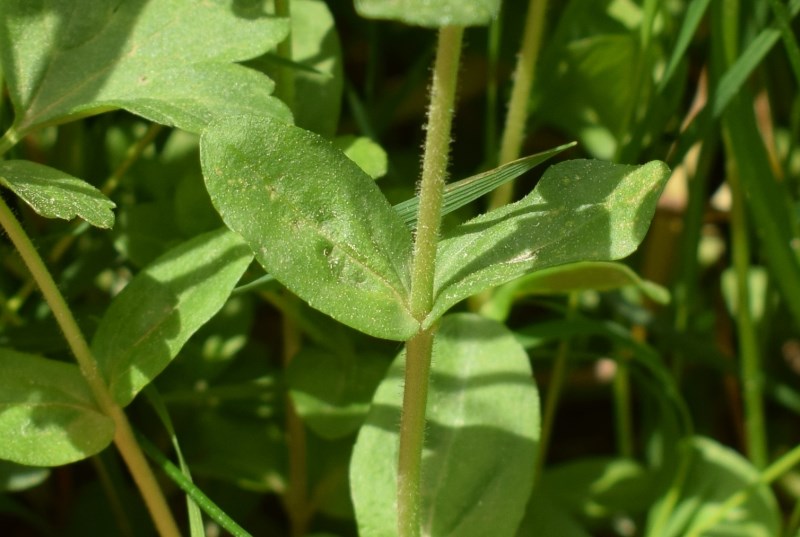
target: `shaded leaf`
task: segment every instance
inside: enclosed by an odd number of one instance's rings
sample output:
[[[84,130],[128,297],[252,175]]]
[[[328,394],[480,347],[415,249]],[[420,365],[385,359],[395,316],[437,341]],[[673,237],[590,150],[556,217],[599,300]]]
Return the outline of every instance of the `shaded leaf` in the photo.
[[[557,164],[548,169],[532,193],[519,201],[475,218],[456,228],[440,242],[436,264],[435,301],[433,310],[423,323],[428,327],[455,303],[485,289],[510,281],[529,272],[569,262],[619,259],[632,253],[644,237],[649,225],[660,193],[669,175],[667,166],[657,160],[639,167],[597,161],[575,160]]]
[[[312,133],[270,118],[238,117],[214,122],[201,137],[201,159],[207,187],[213,202],[226,225],[244,237],[265,269],[308,304],[339,321],[368,334],[388,339],[406,340],[419,329],[408,308],[411,236],[372,179],[328,141]]]
[[[22,160],[0,161],[0,184],[10,189],[43,217],[70,220],[76,217],[81,217],[89,223],[100,228],[111,228],[114,224],[114,203],[93,186],[82,180],[60,171],[41,164]]]
[[[7,349],[0,349],[0,448],[0,458],[31,466],[57,466],[84,459],[104,449],[113,440],[114,426],[112,419],[102,414],[95,403],[89,387],[76,365],[59,362]]]
[[[37,486],[46,480],[51,471],[45,468],[27,466],[3,460],[0,460],[0,491],[5,492],[12,492],[24,490]]]
[[[497,16],[500,8],[500,0],[472,0],[468,2],[456,0],[355,0],[355,7],[361,17],[395,20],[408,24],[434,28],[445,26],[464,26],[487,25]]]
[[[232,63],[264,54],[287,35],[287,22],[264,13],[259,3],[231,6],[224,2],[197,2],[190,0],[151,2],[144,0],[12,0],[3,3],[0,12],[4,30],[0,35],[0,58],[16,114],[15,125],[22,134],[44,124],[59,123],[117,108],[123,108],[152,120],[197,132],[212,118],[236,113],[256,112],[290,118],[287,108],[270,95],[273,83],[265,76]]]
[[[167,252],[138,274],[114,300],[101,321],[92,342],[92,348],[115,400],[123,407],[131,402],[138,392],[158,375],[177,354],[188,339],[221,308],[252,259],[252,254],[239,237],[227,230],[218,230],[197,237]]]
[[[521,297],[529,295],[540,295],[561,294],[586,290],[608,291],[628,286],[635,286],[650,299],[661,304],[667,304],[670,298],[669,291],[657,284],[640,278],[632,269],[622,263],[606,262],[580,262],[571,264],[548,268],[529,274],[496,289],[490,298],[481,308],[481,314],[500,321],[506,319],[514,302]]]
[[[341,437],[355,432],[365,419],[375,390],[385,374],[388,364],[377,356],[361,353],[334,352],[306,346],[293,358],[286,372],[292,400],[298,413],[309,428],[322,437],[332,439]]]
[[[689,457],[687,470],[676,475],[680,481],[668,491],[668,496],[661,499],[651,511],[647,535],[654,537],[702,536],[715,537],[770,537],[780,534],[781,516],[776,499],[767,485],[753,485],[759,480],[759,471],[739,454],[709,438],[696,436],[691,438],[685,456]],[[714,522],[722,503],[735,494],[750,488],[752,492],[743,504],[730,511],[721,520]],[[662,520],[665,508],[670,510],[664,524],[654,527],[654,520]],[[674,490],[680,490],[677,504],[671,496]]]
[[[445,316],[434,343],[427,411],[426,440],[423,457],[421,486],[423,535],[493,536],[498,537],[513,536],[522,517],[532,485],[534,456],[539,434],[539,405],[527,355],[507,329],[498,323],[472,314]],[[375,394],[369,416],[359,433],[351,464],[351,486],[360,534],[378,537],[396,536],[396,473],[398,446],[397,426],[401,411],[404,358],[402,353],[395,361]]]

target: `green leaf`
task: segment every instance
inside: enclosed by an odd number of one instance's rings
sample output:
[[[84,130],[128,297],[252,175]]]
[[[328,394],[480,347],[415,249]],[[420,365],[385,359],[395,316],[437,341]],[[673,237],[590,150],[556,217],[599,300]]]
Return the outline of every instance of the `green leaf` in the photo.
[[[569,262],[619,259],[632,253],[644,237],[652,218],[659,195],[669,175],[669,169],[658,160],[638,167],[597,161],[577,160],[560,163],[548,169],[532,193],[518,202],[480,216],[456,228],[440,242],[436,264],[435,301],[433,310],[423,323],[425,327],[430,326],[453,305],[463,299],[488,288],[508,282],[533,271]]]
[[[580,262],[571,264],[548,268],[529,274],[496,289],[489,300],[481,307],[481,313],[486,316],[501,321],[506,319],[514,302],[521,297],[529,295],[540,295],[561,294],[586,290],[608,291],[628,286],[635,286],[650,299],[661,304],[667,304],[670,298],[669,291],[657,284],[642,279],[625,264],[611,262]]]
[[[60,171],[37,163],[21,160],[0,161],[0,184],[10,189],[39,214],[47,218],[58,218],[69,220],[79,216],[96,227],[111,228],[114,224],[114,214],[112,210],[116,205],[93,186],[82,180]]]
[[[90,389],[76,365],[59,362],[7,349],[0,349],[0,458],[30,466],[58,466],[84,459],[104,449],[113,440],[114,426],[112,419],[102,414],[96,405]]]
[[[781,516],[775,497],[767,485],[753,485],[759,480],[759,471],[739,454],[709,438],[696,436],[691,439],[685,456],[689,456],[688,467],[685,472],[677,473],[678,481],[669,492],[651,511],[647,535],[654,537],[716,536],[735,537],[770,537],[780,534]],[[722,503],[735,494],[748,489],[752,491],[745,502],[715,522]],[[654,527],[654,520],[661,519],[662,511],[672,505],[668,518],[662,526]],[[671,504],[675,499],[671,497],[675,490],[680,491],[676,504]]]
[[[552,157],[576,144],[574,142],[510,162],[499,167],[449,184],[445,188],[442,209],[442,216],[446,215],[470,203],[476,199],[492,191],[501,185],[516,178]],[[420,197],[416,196],[394,206],[406,225],[413,229],[415,228]]]
[[[426,444],[423,456],[421,484],[423,535],[456,535],[460,537],[513,536],[522,517],[532,485],[533,460],[539,435],[539,403],[527,355],[507,329],[498,323],[472,314],[445,316],[434,343],[427,411]],[[367,421],[360,430],[351,464],[351,486],[360,534],[378,537],[396,536],[396,470],[398,455],[398,425],[402,405],[404,354],[400,354],[376,392]]]
[[[234,287],[252,259],[252,254],[238,236],[226,230],[218,230],[197,237],[167,252],[138,274],[115,299],[102,319],[92,342],[92,348],[115,400],[123,407],[131,402],[138,392],[156,377],[178,353],[188,338],[221,309]]]
[[[356,163],[367,174],[375,180],[386,175],[388,168],[388,158],[386,153],[381,146],[369,138],[348,135],[338,137],[334,139],[334,145],[343,151],[345,155]]]
[[[212,200],[226,225],[244,237],[265,269],[308,304],[339,321],[368,334],[388,339],[407,340],[420,327],[408,309],[411,235],[372,179],[328,141],[315,134],[270,118],[239,117],[221,120],[211,125],[201,137],[201,160],[208,190]]]
[[[26,466],[4,460],[0,460],[0,492],[13,492],[25,490],[37,486],[46,480],[51,471],[46,468]]]
[[[117,108],[123,108],[157,122],[199,132],[212,118],[237,113],[273,114],[288,120],[290,114],[284,105],[271,96],[272,82],[263,75],[232,63],[262,55],[287,36],[288,22],[263,13],[258,2],[245,7],[240,3],[232,7],[226,2],[197,2],[193,0],[175,0],[168,2],[149,2],[145,0],[11,0],[2,3],[0,14],[3,30],[0,34],[0,59],[16,114],[15,124],[18,131],[25,133],[41,125],[59,123]]]
[[[550,497],[547,491],[537,486],[531,495],[526,513],[516,533],[516,537],[545,536],[572,537],[591,537],[591,534],[586,531],[578,521]]]
[[[500,0],[473,0],[466,2],[459,0],[355,0],[356,11],[363,17],[370,18],[396,20],[407,24],[433,28],[445,26],[464,26],[487,25],[497,16],[500,8]]]
[[[316,433],[324,438],[335,439],[355,432],[362,423],[367,414],[374,392],[386,372],[388,364],[378,357],[363,353],[334,352],[307,346],[293,358],[286,372],[286,378],[296,410],[306,424]]]

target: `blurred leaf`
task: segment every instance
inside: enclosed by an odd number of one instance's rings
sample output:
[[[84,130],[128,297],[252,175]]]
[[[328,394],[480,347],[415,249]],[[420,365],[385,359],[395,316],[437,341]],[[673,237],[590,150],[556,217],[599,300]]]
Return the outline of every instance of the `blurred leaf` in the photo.
[[[659,92],[663,91],[675,73],[678,65],[683,58],[693,38],[711,0],[691,0],[687,7],[683,22],[671,55],[663,76],[659,82],[658,89]]]
[[[312,133],[269,118],[239,117],[216,122],[205,131],[201,140],[201,159],[208,189],[212,200],[227,226],[243,236],[264,268],[308,304],[339,321],[368,334],[387,339],[406,340],[419,329],[408,308],[411,235],[372,179],[328,141]]]
[[[90,389],[76,365],[59,362],[7,349],[0,349],[0,454],[0,458],[30,466],[58,466],[84,459],[102,450],[111,443],[114,433],[114,425],[112,419],[104,415],[97,407]]]
[[[265,14],[257,3],[238,11],[225,3],[178,0],[167,2],[149,2],[145,0],[10,0],[3,3],[0,12],[4,30],[0,36],[0,59],[16,114],[15,125],[21,134],[46,124],[59,123],[120,107],[157,122],[198,132],[213,118],[239,113],[271,114],[288,120],[290,115],[285,106],[270,95],[273,85],[267,77],[232,63],[260,55],[272,48],[288,34],[287,21]]]
[[[516,537],[546,536],[571,537],[591,537],[591,534],[587,532],[577,520],[561,506],[541,487],[537,485],[531,495],[525,515],[516,533]]]
[[[527,273],[553,266],[577,261],[610,260],[622,258],[633,252],[647,232],[659,195],[669,175],[669,169],[658,160],[638,167],[597,161],[575,160],[561,163],[550,167],[532,192],[520,201],[479,216],[454,229],[440,242],[436,264],[435,303],[432,311],[423,324],[428,327],[457,302],[488,288],[508,282]]]
[[[296,410],[308,427],[323,438],[335,439],[355,432],[365,419],[375,390],[386,373],[388,364],[377,356],[361,353],[333,352],[306,346],[293,359],[286,372],[286,378]]]
[[[759,480],[759,471],[739,454],[709,438],[696,436],[691,439],[685,456],[689,458],[687,471],[676,474],[678,481],[659,502],[654,505],[650,515],[647,535],[653,537],[684,537],[690,535],[699,535],[710,537],[772,537],[780,534],[781,516],[776,499],[767,485],[753,486]],[[733,495],[750,487],[755,487],[744,504],[731,511],[719,522],[710,526],[706,526],[715,515],[723,502]],[[658,527],[654,526],[654,520],[663,520],[665,508],[669,509],[668,518]],[[676,489],[680,492],[676,502],[671,496]],[[695,533],[703,528],[700,534]]]
[[[464,206],[495,189],[501,185],[516,178],[561,152],[575,145],[574,142],[507,163],[497,168],[446,185],[444,192],[444,198],[442,208],[442,216],[446,215]],[[416,196],[394,206],[395,210],[401,217],[406,225],[413,229],[416,227],[416,220],[418,215],[419,197]]]
[[[340,136],[334,139],[334,145],[340,149],[345,155],[356,163],[368,175],[374,179],[377,179],[386,175],[388,168],[388,158],[386,153],[380,145],[368,138],[364,137],[357,137],[350,135],[345,136]]]
[[[496,289],[490,298],[481,308],[481,314],[493,319],[501,321],[506,319],[514,302],[523,296],[536,295],[564,294],[576,291],[590,290],[607,291],[629,286],[635,286],[650,299],[661,304],[667,304],[670,298],[669,291],[655,283],[641,279],[632,269],[622,263],[606,262],[579,262],[571,264],[544,269],[522,277]]]
[[[407,24],[433,28],[445,26],[464,26],[487,25],[496,17],[500,9],[500,0],[472,0],[468,2],[456,0],[355,0],[355,6],[359,15],[366,18],[370,18],[396,20]]]
[[[223,306],[237,282],[252,259],[252,254],[237,235],[226,230],[218,230],[195,238],[168,252],[139,273],[115,299],[102,319],[92,342],[92,348],[115,400],[124,407],[131,402],[138,392],[158,375],[178,353],[185,342]]]
[[[434,342],[427,410],[426,443],[422,462],[421,505],[424,535],[456,535],[460,537],[513,536],[520,521],[533,483],[533,461],[539,434],[539,404],[527,354],[502,325],[473,314],[445,316]],[[351,465],[351,486],[360,534],[378,537],[396,536],[396,474],[398,443],[397,427],[402,403],[404,356],[401,352],[376,392],[370,413],[358,436]]]
[[[3,460],[0,460],[0,492],[15,492],[25,490],[37,486],[46,480],[51,471],[45,468],[27,466]]]
[[[0,161],[0,184],[10,189],[42,216],[49,218],[58,218],[68,220],[79,217],[98,228],[111,228],[114,224],[114,203],[93,186],[82,180],[60,171],[41,164],[22,160]]]
[[[143,267],[149,264],[172,248],[178,246],[184,239],[176,225],[175,220],[176,215],[172,210],[172,203],[164,201],[144,202],[123,206],[119,211],[117,225],[114,230],[114,245],[117,251],[124,255],[130,262],[139,267]]]
[[[625,459],[594,458],[586,458],[547,469],[541,477],[541,490],[547,491],[549,498],[569,512],[588,518],[606,519],[623,514],[631,515],[644,512],[651,506],[658,492],[655,488],[658,484],[653,478],[653,474],[636,461]]]
[[[759,323],[763,320],[767,305],[768,294],[768,274],[764,267],[751,266],[747,276],[748,283],[747,286],[749,293],[748,303],[750,307],[750,315],[755,323]],[[736,272],[731,266],[721,274],[720,280],[722,295],[729,313],[732,317],[736,317],[736,313],[738,310],[738,288]]]

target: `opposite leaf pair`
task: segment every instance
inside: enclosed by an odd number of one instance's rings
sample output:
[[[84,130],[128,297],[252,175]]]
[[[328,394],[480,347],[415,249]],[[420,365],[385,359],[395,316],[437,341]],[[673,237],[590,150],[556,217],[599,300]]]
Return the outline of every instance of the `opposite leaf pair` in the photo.
[[[250,116],[228,118],[212,123],[201,138],[201,158],[208,191],[225,224],[244,237],[263,267],[307,303],[340,321],[372,336],[405,341],[421,329],[430,327],[454,304],[476,293],[545,267],[577,261],[617,259],[630,254],[643,239],[669,171],[663,163],[654,162],[638,167],[594,161],[569,161],[550,168],[532,193],[519,202],[478,217],[454,229],[440,243],[436,266],[436,298],[432,311],[423,319],[415,319],[409,309],[410,269],[413,235],[371,179],[328,141],[314,134],[271,118]]]

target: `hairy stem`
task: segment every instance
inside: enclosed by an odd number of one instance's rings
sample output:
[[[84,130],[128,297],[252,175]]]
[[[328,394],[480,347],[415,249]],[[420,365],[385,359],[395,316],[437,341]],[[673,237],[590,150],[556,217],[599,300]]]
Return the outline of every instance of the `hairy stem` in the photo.
[[[451,128],[463,31],[462,27],[445,27],[439,30],[437,53],[434,69],[420,191],[419,216],[412,263],[411,298],[411,310],[417,319],[423,320],[432,309],[434,275],[443,193],[448,163]],[[420,332],[407,342],[403,409],[401,420],[398,471],[398,532],[401,537],[416,537],[420,535],[420,477],[430,363],[434,328]]]
[[[0,223],[7,233],[42,292],[71,349],[100,409],[115,422],[114,442],[133,477],[141,493],[159,532],[163,536],[180,536],[179,531],[155,478],[140,448],[133,435],[127,418],[122,410],[111,397],[88,345],[73,315],[46,266],[19,222],[4,201],[0,197]]]

